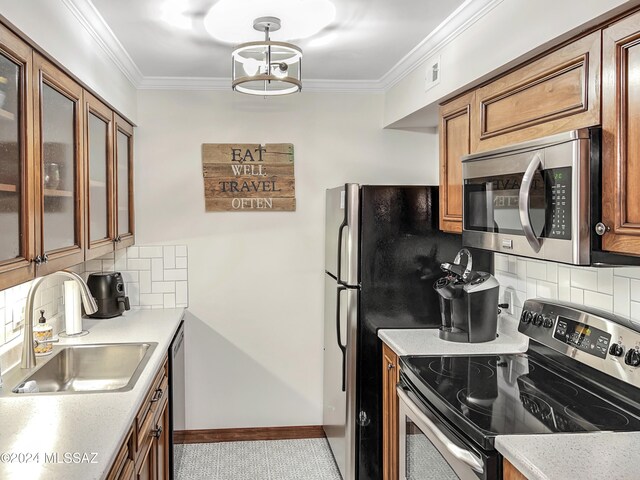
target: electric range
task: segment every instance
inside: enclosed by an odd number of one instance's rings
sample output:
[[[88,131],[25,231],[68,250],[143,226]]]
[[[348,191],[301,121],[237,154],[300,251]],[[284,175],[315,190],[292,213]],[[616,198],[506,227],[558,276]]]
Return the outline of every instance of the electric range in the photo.
[[[501,479],[501,457],[493,446],[496,435],[567,433],[609,431],[640,431],[640,362],[640,334],[631,322],[604,312],[568,304],[541,300],[527,300],[518,330],[531,338],[529,350],[522,354],[453,356],[408,356],[400,358],[401,379],[398,389],[400,404],[400,479]]]

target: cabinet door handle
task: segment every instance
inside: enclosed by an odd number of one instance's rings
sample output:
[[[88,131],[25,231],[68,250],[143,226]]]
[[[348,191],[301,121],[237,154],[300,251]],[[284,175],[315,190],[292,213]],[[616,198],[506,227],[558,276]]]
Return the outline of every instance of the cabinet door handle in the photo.
[[[31,261],[34,263],[38,266],[42,264],[43,262],[42,257],[39,255],[38,255]]]
[[[153,398],[152,396],[151,403],[156,402],[162,397],[163,391],[161,388],[158,388],[154,393]]]
[[[163,429],[161,425],[157,425],[156,428],[157,429],[152,430],[150,433],[152,437],[158,438],[161,436]]]
[[[391,363],[388,363],[387,367],[389,371],[390,370],[392,369],[396,367]]]
[[[45,253],[42,258],[43,263],[47,264],[49,260],[48,254]]]

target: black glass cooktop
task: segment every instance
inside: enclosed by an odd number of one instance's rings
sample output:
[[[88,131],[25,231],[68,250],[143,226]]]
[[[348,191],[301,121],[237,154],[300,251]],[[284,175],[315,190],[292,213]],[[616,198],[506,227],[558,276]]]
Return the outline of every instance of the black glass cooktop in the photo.
[[[630,413],[554,371],[547,368],[526,354],[453,357],[412,356],[402,357],[402,376],[416,395],[431,404],[440,415],[444,416],[485,449],[492,448],[495,435],[510,434],[535,434],[565,432],[622,431],[640,431],[640,417],[638,412]]]

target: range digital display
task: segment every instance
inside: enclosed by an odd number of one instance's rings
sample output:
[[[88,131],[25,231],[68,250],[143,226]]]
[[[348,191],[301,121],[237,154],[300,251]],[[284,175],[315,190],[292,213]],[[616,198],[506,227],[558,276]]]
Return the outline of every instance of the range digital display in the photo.
[[[583,351],[601,358],[606,358],[611,339],[611,335],[606,332],[582,323],[559,316],[556,328],[554,332],[554,338],[566,344]]]

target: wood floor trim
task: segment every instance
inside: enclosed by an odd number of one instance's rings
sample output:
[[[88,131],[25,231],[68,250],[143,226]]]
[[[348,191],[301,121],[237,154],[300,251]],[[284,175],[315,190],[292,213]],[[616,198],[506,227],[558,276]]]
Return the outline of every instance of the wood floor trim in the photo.
[[[275,440],[317,438],[324,438],[325,434],[322,426],[313,425],[309,426],[262,427],[248,428],[213,429],[191,430],[183,430],[174,432],[174,443],[180,444],[209,443],[242,441]]]

